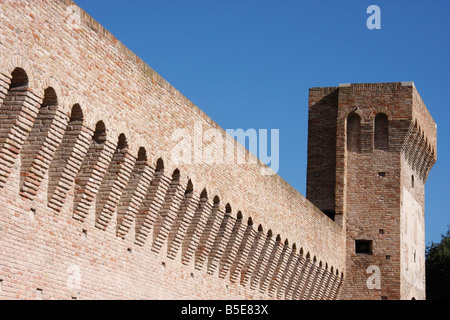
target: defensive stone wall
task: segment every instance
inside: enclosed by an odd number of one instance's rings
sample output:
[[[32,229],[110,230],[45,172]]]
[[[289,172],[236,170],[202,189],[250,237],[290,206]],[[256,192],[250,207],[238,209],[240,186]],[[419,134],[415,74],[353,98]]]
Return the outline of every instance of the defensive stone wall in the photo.
[[[0,297],[6,299],[258,299],[336,299],[339,295],[345,272],[344,230],[277,175],[263,174],[267,169],[205,114],[89,16],[72,2],[59,0],[33,1],[0,0]],[[224,149],[247,155],[245,164],[175,163],[172,152],[179,142],[173,140],[172,133],[179,128],[192,132],[200,125],[202,132],[215,127],[223,134]],[[193,142],[206,148],[209,143],[193,134]]]

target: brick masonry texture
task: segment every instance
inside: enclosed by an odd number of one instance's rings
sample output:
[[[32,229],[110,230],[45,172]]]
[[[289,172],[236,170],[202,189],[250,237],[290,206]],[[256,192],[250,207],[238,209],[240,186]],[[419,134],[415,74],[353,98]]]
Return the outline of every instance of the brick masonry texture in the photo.
[[[0,278],[2,299],[303,299],[424,298],[424,243],[423,226],[424,187],[429,171],[436,160],[436,126],[412,84],[359,84],[336,88],[314,88],[310,90],[310,103],[307,200],[277,175],[263,175],[266,168],[198,108],[70,0],[30,1],[0,0]],[[178,145],[170,136],[179,128],[192,132],[199,122],[203,131],[213,128],[220,129],[227,147],[247,156],[244,164],[175,164],[170,153]],[[374,116],[380,112],[387,114],[387,122],[378,122],[377,137],[388,136],[388,150],[374,150],[372,141]],[[381,289],[369,290],[365,286],[367,264],[378,264],[382,269]],[[373,241],[373,255],[354,255],[354,240],[361,237]],[[347,138],[347,119],[356,106],[360,108],[352,119],[352,131]],[[347,151],[347,139],[355,145]],[[378,177],[378,171],[387,172],[384,178]],[[383,238],[374,233],[384,229]]]
[[[201,123],[203,130],[220,127],[71,1],[0,1],[2,17],[0,24],[0,91],[1,113],[0,168],[1,248],[0,261],[1,297],[7,299],[93,299],[237,299],[337,299],[342,285],[345,266],[342,229],[278,176],[260,174],[265,165],[252,163],[255,158],[222,131],[227,144],[246,154],[247,162],[243,164],[172,164],[171,151],[178,141],[172,141],[171,134],[181,127],[193,132],[194,123]]]
[[[424,214],[425,184],[430,170],[436,160],[436,126],[412,83],[346,84],[331,88],[311,88],[310,93],[309,142],[308,151],[308,198],[320,208],[335,214],[335,221],[345,229],[346,260],[345,281],[341,299],[425,299],[425,253]],[[380,282],[376,289],[368,289],[367,281],[372,273],[372,265],[379,268]],[[370,248],[366,252],[356,251],[359,241],[365,242]]]

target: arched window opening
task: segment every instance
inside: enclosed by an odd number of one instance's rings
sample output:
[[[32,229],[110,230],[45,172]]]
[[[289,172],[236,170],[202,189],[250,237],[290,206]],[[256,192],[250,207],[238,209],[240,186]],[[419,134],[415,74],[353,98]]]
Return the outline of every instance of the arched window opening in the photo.
[[[172,175],[172,180],[178,182],[180,181],[180,171],[177,169],[175,169]]]
[[[94,132],[93,139],[96,143],[101,144],[105,142],[106,140],[106,129],[105,125],[103,121],[99,121],[96,125],[95,131]]]
[[[12,77],[10,87],[10,89],[17,88],[27,87],[28,85],[28,77],[26,73],[23,69],[19,68],[17,68],[11,73]]]
[[[137,161],[142,162],[147,162],[147,156],[146,149],[144,147],[140,147],[140,150],[139,148],[138,154]]]
[[[117,149],[122,150],[127,149],[128,145],[126,137],[124,134],[120,134],[119,137],[117,147]]]
[[[192,194],[193,192],[193,185],[191,180],[189,180],[185,191],[185,196],[188,195]]]
[[[200,199],[202,200],[206,200],[208,199],[207,190],[205,189],[204,188],[200,195]]]
[[[72,109],[69,123],[72,124],[75,122],[82,124],[83,120],[83,113],[81,108],[79,104],[75,104]]]
[[[388,150],[389,146],[389,137],[388,118],[386,114],[380,113],[375,118],[374,143],[375,149],[382,150]]]
[[[348,116],[347,121],[347,147],[348,151],[356,152],[360,152],[361,148],[361,120],[360,116],[355,113],[352,113]]]
[[[42,103],[41,108],[49,107],[50,106],[54,106],[58,105],[58,101],[56,93],[54,89],[50,87],[44,90],[44,98]]]
[[[162,173],[164,170],[164,163],[162,159],[160,157],[157,161],[156,167],[155,169],[155,173]]]

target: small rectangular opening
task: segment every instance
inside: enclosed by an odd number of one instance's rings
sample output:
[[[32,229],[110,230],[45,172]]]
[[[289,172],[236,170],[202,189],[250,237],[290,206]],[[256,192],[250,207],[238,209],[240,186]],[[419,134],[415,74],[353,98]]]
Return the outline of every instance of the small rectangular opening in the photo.
[[[386,176],[386,172],[380,172],[377,174],[381,177],[385,177]]]
[[[360,254],[372,254],[373,252],[373,247],[372,240],[355,240],[355,253]]]

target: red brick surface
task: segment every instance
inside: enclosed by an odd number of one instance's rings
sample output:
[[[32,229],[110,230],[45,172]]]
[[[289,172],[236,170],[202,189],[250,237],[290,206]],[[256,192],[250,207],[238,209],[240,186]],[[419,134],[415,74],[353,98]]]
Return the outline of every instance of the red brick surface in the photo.
[[[412,83],[353,84],[330,88],[310,89],[307,200],[277,175],[264,175],[261,170],[266,168],[207,116],[88,15],[68,0],[24,1],[0,0],[0,299],[11,299],[396,299],[424,299],[424,215],[425,183],[436,158],[436,126]],[[224,149],[236,147],[234,153],[242,152],[247,155],[245,164],[176,164],[170,155],[177,143],[171,136],[178,129],[186,129],[191,135],[200,123],[203,131],[218,128],[226,142]],[[369,266],[380,267],[380,288],[368,289]],[[355,253],[355,240],[372,240],[372,254]],[[207,143],[194,136],[194,143],[206,147]]]
[[[310,95],[310,127],[308,159],[308,198],[323,210],[333,210],[336,215],[336,220],[346,231],[346,275],[342,299],[421,299],[425,298],[424,186],[431,168],[436,160],[436,126],[412,83],[382,83],[378,84],[354,84],[342,85],[337,88],[312,88]],[[370,289],[366,282],[373,273],[367,269],[373,265],[379,268],[380,287]],[[354,243],[358,240],[372,241],[372,254],[356,253]],[[412,187],[412,175],[415,182]],[[336,130],[334,135],[331,128]]]
[[[262,164],[174,164],[170,155],[177,142],[171,139],[172,132],[181,127],[193,133],[194,123],[201,123],[203,130],[219,127],[208,117],[89,16],[70,1],[26,1],[0,0],[0,212],[0,274],[2,299],[235,299],[284,298],[307,299],[337,299],[342,285],[345,266],[344,235],[343,228],[331,220],[277,175],[262,175]],[[222,131],[228,146],[234,146],[233,140]],[[248,161],[255,157],[247,153]]]

